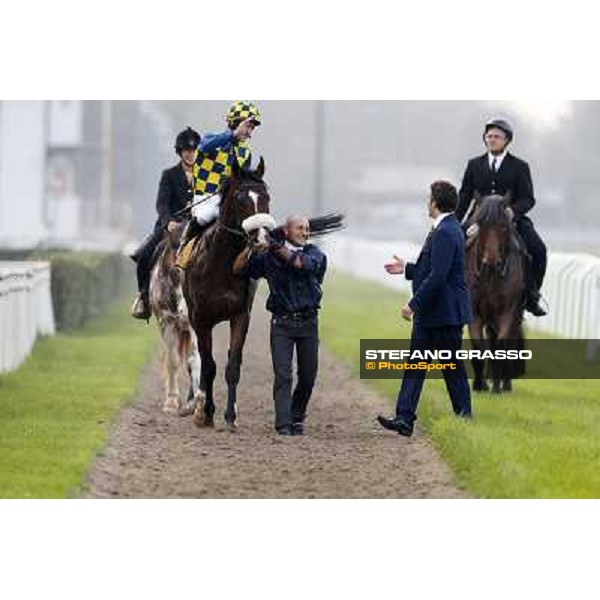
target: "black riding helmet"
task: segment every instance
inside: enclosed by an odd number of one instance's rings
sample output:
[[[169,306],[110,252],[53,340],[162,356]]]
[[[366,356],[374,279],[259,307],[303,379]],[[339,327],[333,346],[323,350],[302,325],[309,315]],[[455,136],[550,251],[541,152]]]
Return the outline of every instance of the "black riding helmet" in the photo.
[[[201,139],[200,134],[188,126],[185,130],[182,131],[177,135],[174,148],[177,154],[180,155],[183,149],[196,149],[200,143]]]
[[[511,142],[513,138],[513,129],[511,124],[507,120],[500,118],[492,118],[486,123],[484,132],[483,137],[485,141],[485,136],[489,130],[493,128],[497,128],[501,130],[506,134],[507,138],[507,144]]]

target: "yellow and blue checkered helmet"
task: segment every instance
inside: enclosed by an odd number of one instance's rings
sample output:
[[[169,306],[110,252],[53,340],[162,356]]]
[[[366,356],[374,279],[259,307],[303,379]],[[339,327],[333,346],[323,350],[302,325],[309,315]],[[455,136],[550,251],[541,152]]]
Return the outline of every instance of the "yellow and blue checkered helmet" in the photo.
[[[230,126],[234,125],[251,117],[257,126],[261,124],[259,111],[257,107],[254,103],[243,101],[235,101],[230,107],[226,117],[227,122]]]

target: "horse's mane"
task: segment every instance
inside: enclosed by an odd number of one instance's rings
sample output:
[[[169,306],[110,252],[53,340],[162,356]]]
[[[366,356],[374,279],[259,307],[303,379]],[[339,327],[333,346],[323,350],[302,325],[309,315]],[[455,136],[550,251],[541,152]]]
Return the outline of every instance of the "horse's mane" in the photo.
[[[504,197],[497,195],[493,195],[483,198],[473,217],[473,221],[478,223],[480,227],[508,226],[510,221],[505,209]]]
[[[491,195],[481,199],[480,203],[472,217],[468,223],[478,223],[481,229],[500,228],[505,228],[508,232],[509,248],[513,249],[518,253],[524,253],[524,249],[522,245],[514,224],[506,213],[506,198],[499,195]],[[467,243],[468,249],[477,245],[479,238],[472,238],[472,242]]]
[[[155,250],[154,256],[162,272],[163,276],[171,279],[173,285],[178,285],[180,282],[180,274],[179,270],[174,268],[175,264],[175,260],[176,248],[174,244],[174,239],[171,233],[165,232],[164,236],[158,244]]]
[[[227,197],[230,192],[231,187],[234,183],[239,184],[245,181],[250,181],[261,184],[267,189],[269,189],[265,181],[260,175],[253,171],[240,170],[239,175],[235,178],[231,176],[225,179],[222,185],[221,190],[221,197],[223,198]]]

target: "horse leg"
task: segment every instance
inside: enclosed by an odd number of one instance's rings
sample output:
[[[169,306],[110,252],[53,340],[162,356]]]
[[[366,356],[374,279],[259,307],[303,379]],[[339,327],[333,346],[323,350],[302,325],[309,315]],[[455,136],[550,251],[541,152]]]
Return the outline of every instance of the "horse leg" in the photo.
[[[485,361],[481,359],[476,359],[474,357],[471,361],[474,371],[475,376],[473,384],[473,390],[477,392],[482,391],[488,391],[488,386],[484,376],[484,371]],[[472,348],[475,350],[484,350],[483,329],[483,324],[480,317],[476,317],[472,324],[469,325],[469,330]]]
[[[492,385],[491,394],[502,394],[502,385],[501,387],[503,372],[503,367],[504,361],[492,359],[490,361],[492,381]],[[493,352],[502,347],[502,341],[498,337],[497,329],[490,327],[488,327],[490,346],[490,350]]]
[[[177,377],[178,370],[180,366],[180,358],[177,345],[178,341],[174,323],[168,321],[162,328],[162,334],[166,349],[166,369],[167,373],[166,398],[163,407],[163,411],[168,413],[177,414],[179,407],[179,391]]]
[[[243,349],[246,338],[249,325],[250,316],[247,311],[233,317],[230,321],[230,348],[228,354],[228,361],[225,374],[228,390],[227,406],[225,414],[225,420],[230,430],[235,430],[236,413],[237,387],[240,379]]]
[[[198,403],[202,404],[202,391],[200,387],[201,364],[196,335],[190,327],[190,341],[187,353],[187,367],[190,380],[190,385],[186,403],[181,407],[179,412],[180,416],[186,416],[194,413]]]
[[[504,341],[504,349],[509,350],[519,350],[519,343],[522,337],[522,333],[519,318],[514,315],[518,315],[519,306],[515,305],[500,317],[499,337]],[[512,377],[514,374],[514,362],[505,362],[503,371],[502,386],[502,392],[508,392],[512,391]]]
[[[215,409],[213,397],[213,386],[216,373],[216,365],[212,353],[212,330],[208,329],[202,329],[197,332],[198,345],[201,363],[201,385],[204,389],[205,393],[204,407],[200,401],[196,406],[193,419],[195,424],[199,427],[204,426],[210,427],[214,426],[214,415]]]

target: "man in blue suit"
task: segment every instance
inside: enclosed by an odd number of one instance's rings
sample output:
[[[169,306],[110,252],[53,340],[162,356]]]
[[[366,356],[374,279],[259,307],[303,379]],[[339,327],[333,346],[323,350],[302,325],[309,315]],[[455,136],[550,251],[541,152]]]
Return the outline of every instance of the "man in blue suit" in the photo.
[[[413,319],[411,350],[450,350],[454,352],[461,348],[463,326],[472,320],[471,302],[464,274],[465,245],[463,232],[454,212],[458,203],[457,191],[453,185],[444,181],[436,181],[431,186],[431,195],[428,203],[429,215],[433,220],[433,225],[415,264],[394,256],[395,261],[384,266],[389,274],[405,274],[407,279],[412,281],[413,296],[401,311],[402,317],[408,320]],[[395,431],[404,436],[412,435],[417,408],[426,373],[425,369],[405,371],[396,406],[396,416],[392,418],[378,417],[378,421],[384,428]],[[449,362],[456,363],[456,370],[442,370],[454,413],[463,418],[471,418],[471,401],[468,380],[463,362],[453,358]]]

